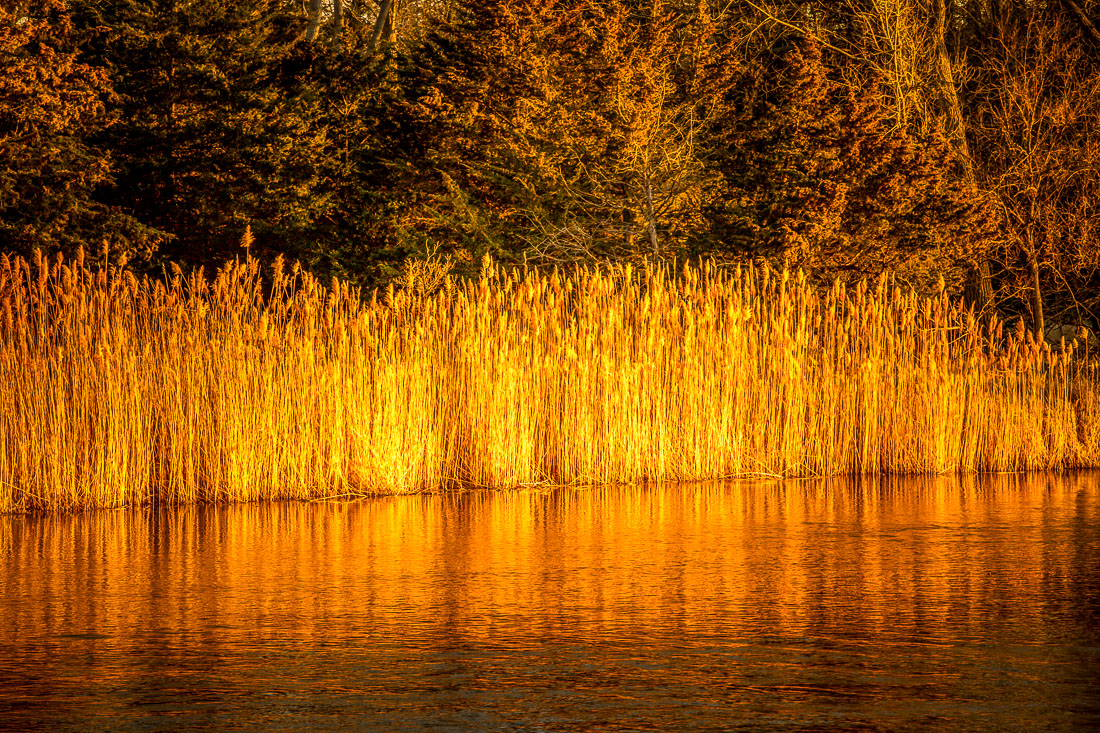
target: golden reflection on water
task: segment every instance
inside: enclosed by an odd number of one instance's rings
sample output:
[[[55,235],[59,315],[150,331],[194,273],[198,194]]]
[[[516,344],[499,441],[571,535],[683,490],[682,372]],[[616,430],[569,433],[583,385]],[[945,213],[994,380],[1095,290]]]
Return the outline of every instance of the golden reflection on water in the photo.
[[[705,729],[709,730],[865,727],[884,729],[1085,729],[1100,721],[1100,490],[1096,474],[1065,475],[639,486],[395,497],[345,504],[268,504],[97,512],[70,516],[0,517],[0,728],[56,730],[102,728],[341,730],[350,719],[363,728],[418,731],[431,724],[453,729]]]
[[[1075,587],[1100,571],[1096,539],[1099,505],[1095,475],[896,479],[858,483],[827,481],[641,486],[396,497],[345,504],[282,504],[103,512],[66,516],[0,517],[0,557],[4,558],[0,642],[72,634],[127,640],[154,631],[195,635],[206,641],[357,638],[485,642],[550,635],[606,638],[719,636],[728,639],[811,637],[841,633],[868,639],[905,639],[912,643],[946,643],[1015,629],[1028,644],[1065,634],[1065,624],[1094,612],[1096,597],[1071,599]]]

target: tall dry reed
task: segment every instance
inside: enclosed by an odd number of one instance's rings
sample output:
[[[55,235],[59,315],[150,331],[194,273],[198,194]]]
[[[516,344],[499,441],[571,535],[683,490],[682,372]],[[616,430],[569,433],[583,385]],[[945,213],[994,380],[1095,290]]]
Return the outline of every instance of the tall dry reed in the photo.
[[[326,287],[304,272],[277,267],[266,282],[255,260],[228,265],[211,281],[198,275],[157,280],[70,263],[0,259],[0,511],[83,508],[159,502],[230,501],[479,486],[691,480],[725,476],[975,472],[1100,466],[1100,379],[1086,360],[976,321],[944,296],[924,298],[889,283],[817,290],[798,275],[751,269],[624,267],[544,273],[487,266],[477,281],[445,280],[438,290],[392,288],[366,299],[340,281]]]

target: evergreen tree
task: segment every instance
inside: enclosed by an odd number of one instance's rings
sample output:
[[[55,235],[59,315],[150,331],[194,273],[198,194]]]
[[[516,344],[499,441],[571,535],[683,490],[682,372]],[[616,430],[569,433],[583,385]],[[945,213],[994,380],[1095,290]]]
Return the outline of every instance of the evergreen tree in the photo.
[[[106,236],[117,243],[121,237],[127,246],[116,246],[116,255],[130,255],[129,246],[141,242],[140,230],[130,221],[94,201],[94,190],[110,182],[110,157],[89,143],[89,138],[107,122],[107,103],[113,98],[104,69],[79,61],[73,25],[62,0],[32,0],[15,6],[0,6],[0,251],[27,254],[36,247],[47,251],[71,251],[85,243],[96,245]]]
[[[137,219],[165,235],[161,250],[168,258],[196,263],[215,262],[236,252],[243,230],[250,225],[258,244],[271,250],[293,252],[315,221],[327,214],[326,202],[313,195],[318,181],[319,157],[324,148],[324,130],[314,123],[315,103],[285,71],[300,25],[279,0],[72,0],[83,28],[101,31],[84,49],[86,57],[106,66],[119,98],[118,117],[98,139],[114,153],[118,168],[117,183],[106,202],[130,210]]]
[[[554,261],[675,254],[698,228],[704,168],[695,153],[715,116],[723,48],[705,12],[675,10],[665,2],[566,0],[464,2],[456,20],[439,28],[411,53],[398,84],[409,104],[400,112],[402,129],[418,131],[417,141],[406,147],[420,157],[409,163],[417,186],[432,193],[430,203],[420,213],[420,230],[436,241],[468,252],[475,260],[486,250],[503,257],[536,256]]]
[[[292,253],[319,274],[336,275],[369,287],[394,277],[406,257],[423,249],[424,242],[406,228],[409,212],[417,209],[423,193],[407,175],[417,135],[394,116],[399,96],[394,86],[392,58],[373,51],[368,38],[357,38],[348,33],[343,46],[335,51],[321,44],[299,44],[284,67],[284,74],[296,84],[288,93],[308,98],[314,109],[313,126],[325,131],[323,144],[315,154],[317,179],[312,198],[324,207]]]
[[[829,277],[862,277],[890,269],[926,278],[948,272],[994,235],[995,227],[987,204],[950,175],[954,165],[950,149],[942,138],[919,141],[892,124],[874,89],[856,89],[830,77],[813,42],[779,52],[731,89],[730,114],[709,158],[720,178],[709,211],[711,238],[702,248],[738,256],[762,257],[776,264],[804,267]]]

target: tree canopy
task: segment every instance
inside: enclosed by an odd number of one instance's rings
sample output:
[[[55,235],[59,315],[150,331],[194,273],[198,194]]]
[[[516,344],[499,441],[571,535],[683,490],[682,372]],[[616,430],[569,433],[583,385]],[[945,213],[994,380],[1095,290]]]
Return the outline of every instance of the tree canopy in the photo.
[[[682,257],[764,261],[807,269],[824,279],[860,277],[892,269],[916,284],[972,282],[977,303],[1023,313],[1039,331],[1044,318],[1095,320],[1100,311],[1097,229],[1100,4],[1097,0],[832,2],[804,0],[715,3],[708,0],[333,0],[26,0],[0,8],[0,250],[66,252],[81,246],[142,267],[216,264],[235,254],[247,229],[253,254],[296,258],[318,273],[375,285],[389,279],[404,259],[447,253],[461,270],[489,253],[504,262],[560,264]]]

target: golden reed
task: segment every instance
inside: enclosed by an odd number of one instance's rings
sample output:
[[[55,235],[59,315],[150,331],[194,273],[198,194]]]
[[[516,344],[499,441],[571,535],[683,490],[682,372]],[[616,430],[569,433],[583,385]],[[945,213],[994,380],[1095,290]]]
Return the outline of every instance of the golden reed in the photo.
[[[718,267],[581,269],[568,274],[502,269],[487,263],[479,280],[443,279],[439,288],[393,288],[366,299],[339,280],[326,287],[304,272],[278,265],[265,277],[254,259],[228,265],[212,280],[177,273],[166,281],[85,266],[81,258],[72,263],[0,259],[0,511],[55,510],[140,504],[322,497],[454,487],[695,480],[726,476],[976,472],[1100,466],[1100,384],[1096,367],[1066,350],[1036,344],[1021,330],[1005,336],[1000,323],[980,324],[944,296],[925,298],[881,280],[876,284],[817,290],[800,275]]]

